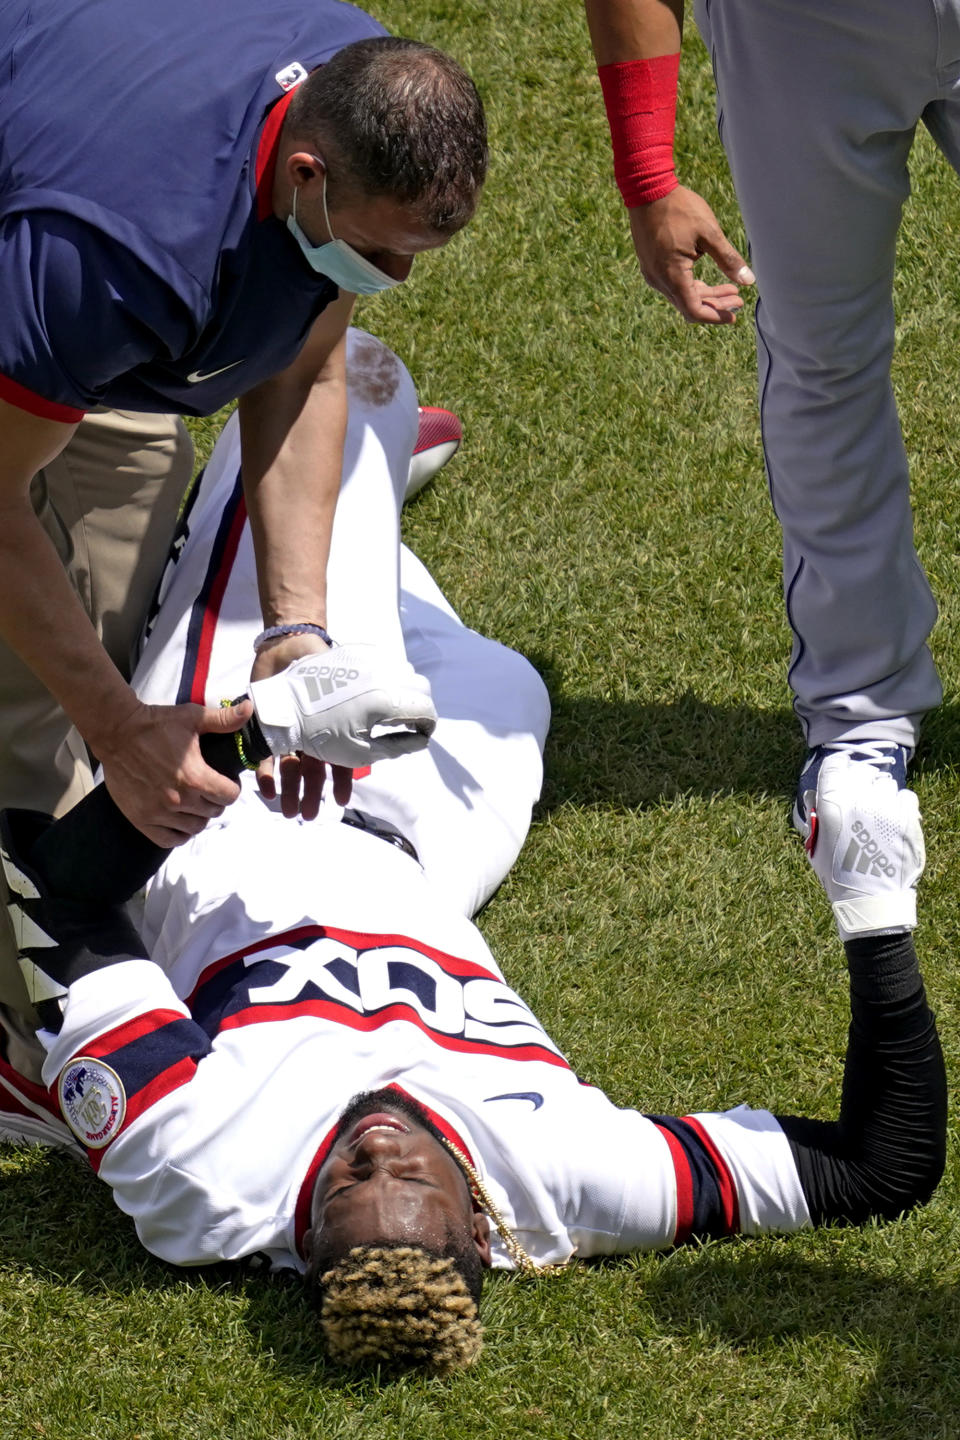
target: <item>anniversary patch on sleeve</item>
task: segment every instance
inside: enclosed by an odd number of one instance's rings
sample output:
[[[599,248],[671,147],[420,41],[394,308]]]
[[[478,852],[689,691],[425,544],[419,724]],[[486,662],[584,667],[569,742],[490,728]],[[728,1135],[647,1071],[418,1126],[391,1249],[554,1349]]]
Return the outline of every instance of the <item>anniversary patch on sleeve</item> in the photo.
[[[89,1149],[102,1149],[114,1138],[122,1125],[126,1110],[126,1095],[121,1079],[112,1068],[96,1058],[80,1056],[71,1061],[61,1073],[58,1088],[58,1099],[64,1118],[81,1143]]]

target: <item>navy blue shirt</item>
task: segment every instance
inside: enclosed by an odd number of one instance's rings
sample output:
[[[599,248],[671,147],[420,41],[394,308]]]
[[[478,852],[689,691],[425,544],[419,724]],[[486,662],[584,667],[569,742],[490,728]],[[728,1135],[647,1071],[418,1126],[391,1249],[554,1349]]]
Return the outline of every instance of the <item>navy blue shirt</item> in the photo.
[[[293,362],[317,316],[338,294],[334,284],[311,269],[284,224],[273,216],[270,198],[277,141],[286,104],[297,81],[350,42],[386,33],[368,14],[336,0],[119,0],[0,0],[0,397],[38,414],[70,422],[97,405],[198,415],[209,413]]]

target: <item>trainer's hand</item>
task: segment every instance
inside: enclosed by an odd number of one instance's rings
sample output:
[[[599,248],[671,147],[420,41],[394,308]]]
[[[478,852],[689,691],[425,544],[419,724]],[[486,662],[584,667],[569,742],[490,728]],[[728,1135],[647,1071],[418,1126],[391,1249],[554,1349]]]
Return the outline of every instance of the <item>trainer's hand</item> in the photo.
[[[754,284],[755,277],[744,259],[726,238],[708,204],[696,193],[684,187],[678,187],[665,197],[629,211],[632,237],[642,273],[648,284],[663,293],[687,321],[708,324],[732,324],[743,305],[738,286]],[[707,285],[696,277],[693,266],[704,255],[710,256],[733,284]]]
[[[332,779],[334,799],[340,805],[347,805],[351,795],[353,771],[351,766],[327,765],[321,760],[298,750],[293,750],[277,760],[271,757],[261,762],[257,769],[258,786],[265,799],[271,800],[276,797],[278,772],[281,812],[287,818],[295,818],[298,814],[307,820],[315,819],[318,814],[328,771]],[[280,637],[263,645],[257,654],[251,677],[252,682],[264,680],[280,673],[297,660],[314,654],[320,657],[330,654],[329,647],[317,636],[303,634]]]
[[[169,849],[185,842],[239,796],[239,786],[207,765],[201,755],[198,737],[202,733],[236,731],[251,717],[252,703],[246,700],[235,706],[218,708],[191,704],[155,706],[140,703],[113,728],[99,755],[108,791],[125,816],[155,844]]]

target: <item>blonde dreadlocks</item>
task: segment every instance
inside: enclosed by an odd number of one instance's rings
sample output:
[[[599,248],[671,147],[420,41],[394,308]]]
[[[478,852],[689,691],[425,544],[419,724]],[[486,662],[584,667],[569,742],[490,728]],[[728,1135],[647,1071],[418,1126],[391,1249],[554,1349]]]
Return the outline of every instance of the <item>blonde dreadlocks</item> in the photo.
[[[320,1320],[328,1352],[336,1363],[421,1367],[443,1376],[472,1364],[481,1352],[483,1342],[477,1302],[454,1258],[431,1254],[419,1246],[356,1246],[320,1278]]]

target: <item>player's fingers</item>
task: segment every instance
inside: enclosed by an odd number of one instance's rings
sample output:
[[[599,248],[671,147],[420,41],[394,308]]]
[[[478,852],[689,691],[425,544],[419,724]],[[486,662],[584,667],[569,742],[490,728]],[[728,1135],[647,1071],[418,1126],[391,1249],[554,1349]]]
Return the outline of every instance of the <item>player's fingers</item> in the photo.
[[[728,284],[724,285],[707,286],[701,283],[702,296],[713,303],[724,301],[730,301],[742,307],[744,302],[737,286]]]
[[[285,818],[294,818],[299,814],[300,798],[301,768],[298,755],[292,754],[281,757],[279,761],[281,811]]]
[[[703,236],[698,247],[701,253],[711,257],[725,276],[738,285],[754,285],[755,275],[743,256],[731,244],[718,226],[715,232],[709,232]]]
[[[161,821],[140,827],[145,835],[156,844],[167,849],[184,844],[205,827],[207,820],[200,816],[179,813],[165,823]]]
[[[717,286],[713,287],[701,286],[700,300],[703,306],[714,312],[716,319],[714,323],[723,324],[733,323],[744,306],[743,298],[734,286]]]
[[[698,279],[690,270],[676,272],[675,280],[679,297],[674,302],[685,318],[693,323],[710,324],[730,324],[735,322],[737,315],[743,308],[744,301],[735,285],[708,286]]]
[[[729,323],[735,320],[735,313],[728,311],[720,312],[704,298],[704,286],[694,276],[691,269],[679,269],[671,276],[672,284],[671,289],[666,293],[682,316],[690,323],[708,324]]]
[[[348,767],[334,765],[330,767],[332,777],[334,798],[337,804],[344,806],[348,804],[352,794],[353,771]]]
[[[258,766],[256,772],[258,788],[264,799],[273,800],[276,796],[276,787],[274,775],[274,762],[272,756],[262,761]]]
[[[319,813],[326,772],[325,764],[301,753],[299,757],[302,792],[298,811],[305,820],[314,820]]]
[[[217,801],[212,800],[201,792],[194,790],[183,791],[178,813],[191,821],[197,819],[204,823],[223,814],[226,805]]]

